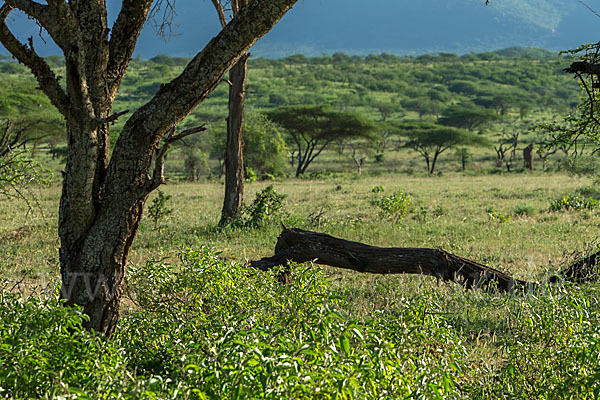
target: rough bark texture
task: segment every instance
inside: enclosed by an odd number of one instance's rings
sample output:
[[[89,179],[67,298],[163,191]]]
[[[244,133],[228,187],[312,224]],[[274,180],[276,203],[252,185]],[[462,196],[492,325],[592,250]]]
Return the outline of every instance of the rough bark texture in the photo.
[[[227,120],[227,135],[224,161],[225,173],[225,190],[223,206],[221,216],[220,225],[224,225],[241,212],[243,204],[244,183],[243,136],[244,108],[246,94],[247,62],[249,54],[245,53],[232,68],[229,75],[229,112]],[[222,27],[227,26],[227,19],[224,4],[221,0],[211,0],[217,12]],[[248,4],[250,0],[233,0],[228,3],[231,9],[232,16],[236,16],[240,9]]]
[[[225,158],[225,193],[220,224],[224,224],[240,213],[242,207],[244,187],[243,134],[244,110],[246,91],[247,65],[248,54],[244,54],[230,71],[230,79],[231,85],[229,89],[229,113],[227,121],[227,136]]]
[[[525,284],[527,282],[516,280],[497,270],[439,249],[419,248],[382,248],[336,238],[326,234],[293,228],[283,230],[278,239],[274,255],[249,263],[253,268],[264,270],[280,265],[284,265],[289,261],[300,263],[314,260],[317,263],[366,273],[389,274],[421,274],[434,276],[442,280],[460,283],[469,288],[481,286],[492,286],[500,291],[510,291],[518,284]],[[283,282],[288,279],[283,277]]]
[[[162,161],[158,156],[153,170],[152,161],[156,153],[164,157],[162,142],[166,135],[169,142],[175,126],[212,92],[232,65],[289,10],[296,0],[256,0],[249,6],[239,10],[236,17],[205,48],[192,59],[180,76],[162,87],[153,99],[136,111],[127,121],[110,158],[109,145],[109,121],[116,119],[111,114],[112,104],[129,63],[138,37],[153,0],[123,0],[121,10],[111,30],[107,25],[105,0],[48,0],[46,5],[27,0],[6,0],[0,11],[0,42],[22,63],[30,68],[41,88],[67,120],[68,154],[59,213],[60,258],[62,283],[61,294],[67,305],[79,304],[90,318],[87,327],[107,335],[112,334],[118,320],[121,291],[128,254],[136,234],[144,203],[150,192],[162,182]],[[62,86],[45,60],[37,55],[31,44],[25,45],[17,41],[4,21],[13,9],[20,9],[45,28],[64,54],[66,66],[66,91]]]

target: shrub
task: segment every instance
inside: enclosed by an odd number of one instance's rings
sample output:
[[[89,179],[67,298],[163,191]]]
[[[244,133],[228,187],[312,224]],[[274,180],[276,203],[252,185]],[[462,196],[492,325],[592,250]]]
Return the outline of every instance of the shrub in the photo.
[[[500,223],[509,223],[511,218],[510,215],[501,213],[496,210],[492,208],[491,208],[487,210],[489,216],[491,220]]]
[[[107,397],[111,397],[111,393],[122,391],[127,385],[127,373],[125,369],[125,360],[117,348],[103,338],[95,335],[82,328],[82,324],[86,317],[79,308],[63,307],[56,299],[42,300],[32,297],[25,299],[13,293],[0,292],[0,397],[5,398],[55,398],[68,393],[78,393],[83,394],[97,391]]]
[[[515,206],[513,212],[515,216],[531,216],[535,214],[537,210],[536,209],[533,205],[526,203],[522,203]]]
[[[166,204],[171,199],[172,195],[166,195],[160,190],[157,191],[157,196],[153,199],[151,204],[148,208],[148,214],[149,218],[153,221],[153,229],[156,230],[158,229],[159,222],[166,219],[173,211],[173,209],[168,208]]]
[[[386,216],[392,218],[396,221],[406,216],[415,209],[410,196],[404,193],[400,189],[392,194],[387,196],[381,195],[377,198],[371,201],[371,203],[379,208],[381,213]]]
[[[125,315],[117,334],[126,354],[130,354],[141,379],[159,375],[171,388],[178,381],[181,398],[190,393],[199,398],[269,398],[441,398],[458,393],[461,373],[455,366],[465,355],[462,339],[453,333],[440,317],[427,312],[428,300],[423,296],[408,300],[393,314],[376,313],[371,321],[360,323],[343,316],[344,300],[333,292],[320,269],[313,266],[291,266],[292,284],[282,286],[277,280],[278,270],[267,273],[250,273],[244,265],[224,262],[214,252],[205,249],[184,253],[181,268],[162,262],[152,262],[132,270],[128,282],[133,300],[140,306],[139,310]],[[414,353],[406,349],[420,349]]]
[[[577,211],[586,210],[594,210],[599,208],[599,201],[591,197],[586,198],[575,195],[567,195],[562,198],[556,200],[551,203],[549,210],[553,212],[560,211],[569,211],[573,210]]]

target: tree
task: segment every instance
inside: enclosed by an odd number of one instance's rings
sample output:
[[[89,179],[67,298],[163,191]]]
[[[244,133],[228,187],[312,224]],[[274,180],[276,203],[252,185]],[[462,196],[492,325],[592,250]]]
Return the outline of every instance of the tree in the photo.
[[[229,99],[228,104],[229,112],[227,120],[227,136],[224,161],[225,171],[225,192],[220,224],[225,224],[241,211],[243,203],[244,181],[244,159],[243,152],[244,148],[243,133],[244,108],[246,93],[247,67],[248,53],[246,52],[239,59],[229,72]],[[226,10],[230,10],[232,16],[235,17],[241,8],[247,5],[252,0],[211,0],[217,12],[221,24],[223,28],[228,24]]]
[[[362,168],[365,162],[370,155],[372,155],[374,149],[376,145],[376,137],[372,137],[362,138],[348,141],[348,146],[350,149],[350,155],[357,169],[357,172],[360,176],[362,173]]]
[[[426,161],[428,172],[433,175],[435,169],[436,163],[439,157],[442,153],[450,148],[457,146],[488,146],[489,142],[485,137],[463,129],[439,125],[438,124],[416,121],[418,122],[405,122],[398,124],[398,127],[408,139],[405,146],[413,149],[420,153]]]
[[[49,0],[44,4],[28,0],[5,0],[0,10],[0,41],[13,56],[31,70],[41,89],[67,121],[68,153],[59,212],[60,262],[62,285],[61,293],[66,305],[80,305],[88,316],[87,327],[109,336],[116,327],[128,255],[140,222],[144,204],[149,194],[163,182],[163,157],[172,142],[201,129],[191,129],[177,134],[176,125],[211,93],[227,72],[261,36],[266,34],[297,0],[255,0],[238,12],[235,18],[192,59],[178,77],[161,86],[152,99],[133,113],[126,122],[111,154],[108,125],[126,112],[112,113],[112,104],[132,57],[137,39],[152,7],[152,0],[124,0],[112,29],[108,27],[106,3],[100,0]],[[21,10],[45,29],[64,54],[66,69],[64,87],[47,62],[37,54],[30,39],[29,45],[21,44],[6,24],[6,18],[15,9]],[[167,0],[157,2],[154,7],[173,6]]]
[[[280,133],[281,129],[263,114],[255,111],[247,113],[244,125],[244,145],[245,165],[261,175],[269,174],[275,176],[284,176],[287,165],[287,149],[286,144]]]
[[[502,134],[498,143],[494,148],[497,154],[497,167],[501,168],[503,164],[506,166],[507,172],[511,173],[511,169],[516,156],[516,150],[518,145],[519,137],[519,131],[512,131],[508,133],[506,131]]]
[[[471,103],[463,103],[461,104],[455,104],[448,107],[444,110],[438,121],[441,125],[452,126],[454,127],[468,129],[469,131],[473,131],[501,118],[493,111],[480,106],[477,106]]]
[[[288,132],[297,151],[297,159],[296,178],[304,173],[312,161],[329,145],[336,140],[371,136],[374,126],[372,122],[357,114],[333,111],[329,106],[293,106],[281,107],[267,113],[269,118],[283,127]]]

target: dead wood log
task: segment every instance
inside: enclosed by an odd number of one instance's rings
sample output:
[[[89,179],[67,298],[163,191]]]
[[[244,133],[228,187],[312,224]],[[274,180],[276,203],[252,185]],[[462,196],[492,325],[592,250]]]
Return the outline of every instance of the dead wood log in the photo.
[[[288,261],[299,263],[311,261],[321,264],[365,273],[388,274],[421,274],[433,276],[445,281],[458,282],[468,288],[483,286],[492,286],[503,292],[512,291],[515,285],[526,285],[525,281],[517,280],[500,271],[452,254],[440,249],[422,248],[382,248],[337,238],[326,234],[294,228],[290,229],[284,228],[278,239],[273,256],[250,262],[250,266],[262,270],[268,270],[276,266],[286,265]],[[289,277],[282,277],[285,282]]]

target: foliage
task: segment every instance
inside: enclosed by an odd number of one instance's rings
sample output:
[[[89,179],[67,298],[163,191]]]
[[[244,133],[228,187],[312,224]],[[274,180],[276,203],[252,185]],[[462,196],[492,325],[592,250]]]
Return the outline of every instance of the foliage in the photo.
[[[252,203],[243,207],[240,215],[234,218],[229,221],[229,226],[236,228],[243,228],[256,229],[263,228],[270,222],[285,213],[284,199],[287,197],[279,193],[275,190],[273,185],[269,185],[257,193]]]
[[[167,202],[171,199],[172,195],[165,195],[163,191],[159,190],[157,192],[157,196],[153,199],[151,204],[148,208],[148,217],[152,220],[153,224],[153,229],[156,230],[159,228],[159,223],[167,218],[173,211],[173,209],[167,207]]]
[[[414,205],[409,195],[405,194],[402,190],[397,190],[392,194],[387,196],[382,194],[378,198],[371,200],[371,203],[379,208],[380,212],[384,215],[396,221],[396,222],[406,216],[414,210]]]
[[[549,210],[553,212],[562,211],[568,211],[595,210],[600,207],[599,201],[591,197],[587,198],[575,195],[565,195],[565,196],[552,202],[550,206]]]
[[[192,146],[187,146],[183,149],[184,157],[185,155],[184,164],[185,176],[187,180],[192,181],[199,180],[202,172],[207,170],[208,163],[206,153]]]
[[[506,214],[504,214],[492,208],[491,208],[487,210],[490,220],[503,224],[504,223],[510,223],[511,217],[510,215]]]
[[[244,164],[252,169],[260,175],[270,174],[274,176],[284,176],[287,166],[287,147],[280,133],[280,128],[270,120],[262,113],[249,111],[245,113],[244,134]]]
[[[17,294],[10,293],[5,287],[0,293],[0,384],[0,395],[4,398],[57,398],[64,394],[83,395],[77,398],[88,398],[84,394],[95,392],[108,399],[125,388],[132,375],[125,368],[125,360],[122,353],[112,344],[82,328],[82,323],[86,317],[78,308],[63,307],[56,298],[41,300],[34,297],[24,298]]]
[[[452,105],[445,109],[438,121],[441,125],[452,126],[459,128],[463,128],[473,132],[476,129],[481,129],[491,122],[499,119],[499,116],[495,112],[483,107],[477,106],[471,103],[464,103]]]
[[[127,354],[136,354],[135,365],[139,374],[168,376],[173,382],[182,382],[182,397],[193,387],[200,398],[396,398],[406,396],[436,398],[456,394],[460,371],[453,365],[465,355],[461,339],[450,332],[439,318],[426,313],[426,299],[406,299],[397,314],[376,314],[372,321],[361,323],[347,318],[340,312],[345,302],[333,294],[321,271],[313,266],[292,266],[292,284],[283,286],[276,281],[277,272],[252,274],[241,264],[226,263],[207,250],[184,253],[182,269],[162,262],[154,262],[135,269],[128,280],[133,297],[141,311],[126,315],[117,335]],[[412,354],[406,348],[423,348],[427,350]]]

